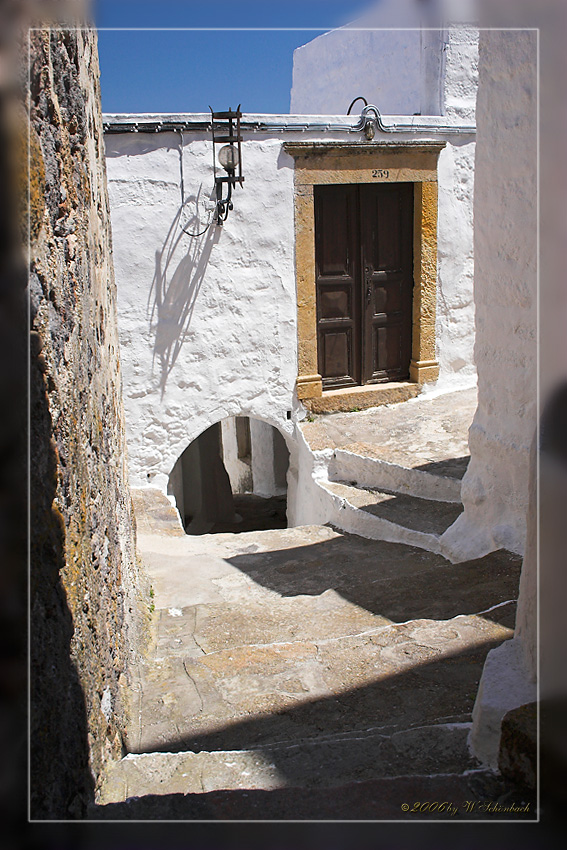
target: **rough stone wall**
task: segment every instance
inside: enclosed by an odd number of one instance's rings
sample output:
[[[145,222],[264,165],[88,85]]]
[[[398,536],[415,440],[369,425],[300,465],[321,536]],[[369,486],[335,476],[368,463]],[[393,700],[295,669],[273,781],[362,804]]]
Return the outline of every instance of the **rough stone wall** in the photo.
[[[460,561],[502,547],[523,553],[528,503],[529,455],[536,424],[537,200],[537,45],[535,32],[482,31],[480,44],[477,148],[474,201],[476,338],[475,357],[478,373],[478,407],[470,432],[471,463],[463,481],[464,513],[443,537],[449,556]]]
[[[138,593],[143,593],[136,563],[133,517],[127,479],[113,271],[101,117],[96,36],[93,32],[50,30],[31,32],[30,138],[31,450],[31,796],[33,818],[82,817],[105,759],[120,757],[127,707],[128,667],[133,645],[139,644],[144,622]]]

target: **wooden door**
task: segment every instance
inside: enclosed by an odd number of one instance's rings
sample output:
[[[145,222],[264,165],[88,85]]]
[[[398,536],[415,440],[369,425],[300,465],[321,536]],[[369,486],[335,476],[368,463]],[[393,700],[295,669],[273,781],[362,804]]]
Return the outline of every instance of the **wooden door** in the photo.
[[[408,378],[411,348],[413,270],[413,184],[384,183],[360,186],[361,257],[363,298],[363,325],[362,380],[365,384]]]
[[[404,379],[408,377],[411,351],[413,268],[413,184],[382,184],[315,186],[315,225],[318,346],[318,367],[326,389]]]
[[[326,388],[358,385],[361,381],[360,249],[359,240],[360,236],[358,187],[354,185],[315,186],[315,222],[318,343],[318,367]]]

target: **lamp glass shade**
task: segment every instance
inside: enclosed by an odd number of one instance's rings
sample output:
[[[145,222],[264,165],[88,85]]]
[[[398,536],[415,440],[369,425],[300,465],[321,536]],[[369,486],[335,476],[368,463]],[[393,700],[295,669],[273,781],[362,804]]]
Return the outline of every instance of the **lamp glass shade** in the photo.
[[[225,145],[218,151],[218,158],[221,165],[225,170],[230,171],[235,170],[239,163],[238,149],[231,145]]]

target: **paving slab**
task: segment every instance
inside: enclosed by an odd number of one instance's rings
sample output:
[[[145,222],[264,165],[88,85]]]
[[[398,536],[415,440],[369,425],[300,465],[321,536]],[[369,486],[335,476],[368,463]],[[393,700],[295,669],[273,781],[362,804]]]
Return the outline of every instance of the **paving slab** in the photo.
[[[372,408],[359,412],[315,415],[313,421],[303,422],[300,427],[312,450],[341,449],[367,457],[376,458],[408,468],[422,469],[442,476],[462,478],[469,460],[468,433],[477,405],[477,390],[473,388],[429,398],[423,395],[406,402]]]

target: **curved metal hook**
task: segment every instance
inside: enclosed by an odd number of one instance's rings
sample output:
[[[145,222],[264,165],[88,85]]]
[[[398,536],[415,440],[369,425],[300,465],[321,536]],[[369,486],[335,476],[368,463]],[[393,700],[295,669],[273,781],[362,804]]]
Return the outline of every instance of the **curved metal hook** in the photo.
[[[374,113],[374,118],[379,129],[383,132],[392,132],[394,128],[383,125],[381,114],[376,106],[369,104],[363,108],[358,124],[353,127],[353,131],[365,130],[366,124],[370,121],[369,116],[370,111]]]
[[[364,105],[368,107],[368,103],[365,97],[361,96],[357,96],[351,103],[348,109],[347,114],[348,115],[350,115],[351,110],[355,103],[359,100],[360,100],[364,101]]]

